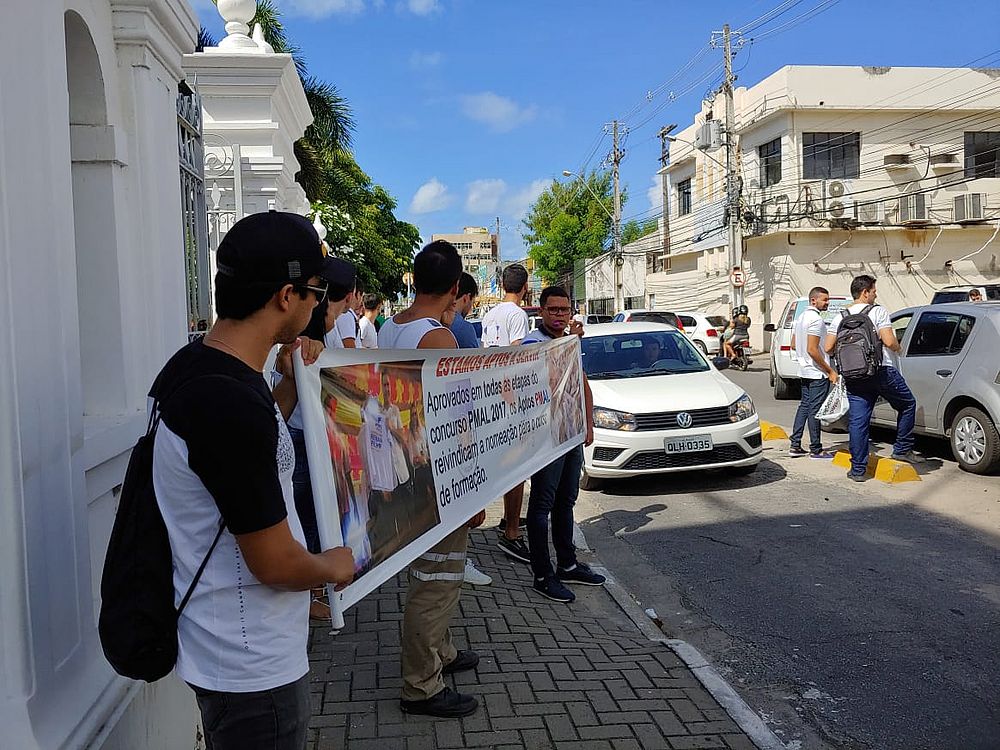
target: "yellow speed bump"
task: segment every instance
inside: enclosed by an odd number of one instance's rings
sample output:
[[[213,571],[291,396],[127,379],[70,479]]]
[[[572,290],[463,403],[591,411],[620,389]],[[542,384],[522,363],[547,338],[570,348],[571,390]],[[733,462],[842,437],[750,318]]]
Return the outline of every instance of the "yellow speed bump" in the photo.
[[[879,456],[875,454],[869,454],[868,464],[866,472],[868,476],[887,483],[897,483],[913,481],[923,481],[912,465],[905,462]],[[851,466],[851,457],[849,452],[839,450],[835,455],[833,462],[834,465],[850,470]]]
[[[788,433],[781,427],[772,423],[762,420],[760,420],[761,431],[763,440],[788,440]]]

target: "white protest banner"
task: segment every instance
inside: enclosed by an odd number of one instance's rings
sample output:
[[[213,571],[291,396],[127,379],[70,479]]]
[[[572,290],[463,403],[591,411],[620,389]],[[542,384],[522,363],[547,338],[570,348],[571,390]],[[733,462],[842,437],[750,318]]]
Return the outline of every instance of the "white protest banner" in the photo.
[[[341,611],[350,607],[504,493],[585,439],[585,427],[580,342],[574,335],[546,343],[519,347],[470,350],[325,350],[316,363],[306,368],[296,355],[296,382],[304,421],[307,452],[322,548],[346,545],[354,551],[356,580],[331,600],[336,628]]]

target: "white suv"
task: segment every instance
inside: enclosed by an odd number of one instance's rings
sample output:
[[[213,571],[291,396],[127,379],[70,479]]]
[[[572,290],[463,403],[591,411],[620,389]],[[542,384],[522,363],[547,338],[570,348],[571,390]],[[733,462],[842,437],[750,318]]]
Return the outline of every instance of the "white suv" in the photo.
[[[773,333],[770,351],[770,381],[774,391],[774,397],[779,400],[796,398],[798,392],[799,370],[798,363],[791,348],[791,342],[794,323],[808,306],[808,297],[800,297],[789,301],[782,314],[780,327],[770,323],[764,326],[764,331]],[[831,296],[829,306],[823,317],[828,322],[852,301],[848,298],[841,296]]]
[[[685,335],[700,349],[703,354],[717,354],[721,347],[721,337],[728,324],[725,316],[712,316],[694,312],[678,312],[677,315],[682,324]]]

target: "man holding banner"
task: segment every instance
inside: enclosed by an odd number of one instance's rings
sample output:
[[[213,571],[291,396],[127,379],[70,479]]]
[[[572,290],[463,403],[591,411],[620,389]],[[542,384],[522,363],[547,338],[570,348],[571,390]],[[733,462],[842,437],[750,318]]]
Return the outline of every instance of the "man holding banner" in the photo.
[[[442,675],[472,669],[479,663],[479,655],[472,651],[458,651],[452,643],[449,624],[457,608],[463,581],[469,527],[481,526],[486,514],[480,511],[467,525],[460,526],[412,563],[404,613],[401,654],[403,685],[401,707],[404,712],[442,717],[462,717],[477,711],[478,699],[459,693],[444,685]],[[454,308],[462,269],[461,258],[454,246],[444,241],[436,241],[426,246],[414,259],[413,270],[415,297],[413,305],[385,322],[378,333],[379,349],[458,349],[457,341],[441,319]]]
[[[583,446],[577,445],[532,476],[527,515],[527,527],[534,589],[544,596],[557,602],[572,603],[576,598],[565,583],[601,586],[606,579],[578,561],[573,543],[573,510],[578,494],[580,476],[583,463]],[[579,393],[560,388],[558,379],[566,377],[572,370],[566,363],[549,361],[548,368],[552,396],[550,424],[553,432],[553,441],[559,444],[578,432],[579,427],[573,423],[579,418]],[[542,291],[539,300],[542,324],[523,338],[522,345],[530,345],[565,337],[572,311],[569,296],[562,287],[550,286]],[[583,384],[585,398],[586,444],[593,442],[593,401],[589,386],[584,375]],[[548,550],[549,521],[551,517],[553,545],[557,555],[557,567],[554,572]],[[562,356],[564,351],[550,353],[550,357]],[[574,333],[582,328],[576,322]]]

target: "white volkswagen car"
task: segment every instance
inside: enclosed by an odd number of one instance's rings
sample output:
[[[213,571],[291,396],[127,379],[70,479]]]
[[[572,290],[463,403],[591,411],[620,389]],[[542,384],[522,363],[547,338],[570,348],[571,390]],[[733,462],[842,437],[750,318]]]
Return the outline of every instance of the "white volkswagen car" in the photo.
[[[723,359],[710,360],[693,346],[684,334],[667,325],[650,323],[612,323],[587,326],[582,342],[583,362],[594,397],[595,440],[585,451],[585,466],[580,485],[585,489],[595,488],[601,479],[708,469],[726,469],[738,474],[752,473],[760,461],[762,448],[760,423],[750,396],[718,371],[729,363]]]

